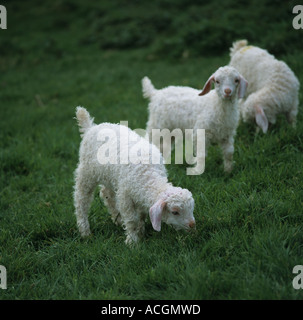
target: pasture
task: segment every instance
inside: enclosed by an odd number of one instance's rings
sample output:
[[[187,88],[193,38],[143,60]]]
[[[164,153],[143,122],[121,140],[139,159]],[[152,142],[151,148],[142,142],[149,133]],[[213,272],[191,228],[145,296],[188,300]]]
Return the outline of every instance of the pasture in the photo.
[[[113,224],[96,191],[89,218],[93,235],[87,239],[81,239],[76,224],[73,205],[73,174],[77,165],[80,137],[74,116],[76,105],[85,106],[97,123],[128,121],[130,129],[145,128],[147,117],[147,101],[142,97],[141,80],[147,74],[157,89],[169,85],[183,85],[201,88],[213,71],[229,62],[228,48],[234,40],[246,38],[252,43],[267,49],[288,64],[303,84],[302,29],[296,30],[292,27],[294,2],[268,1],[212,1],[114,1],[7,1],[8,29],[0,31],[0,262],[7,270],[7,290],[0,290],[0,299],[264,299],[303,299],[302,290],[293,289],[293,266],[303,265],[303,130],[302,89],[296,129],[291,128],[282,115],[267,134],[256,134],[253,126],[240,123],[235,141],[234,170],[230,175],[224,174],[220,150],[215,146],[210,148],[205,171],[201,176],[186,176],[186,165],[167,165],[169,179],[174,185],[189,189],[195,200],[196,231],[192,233],[178,232],[164,224],[160,233],[154,231],[148,220],[146,238],[132,250],[124,244],[125,236],[122,228]]]

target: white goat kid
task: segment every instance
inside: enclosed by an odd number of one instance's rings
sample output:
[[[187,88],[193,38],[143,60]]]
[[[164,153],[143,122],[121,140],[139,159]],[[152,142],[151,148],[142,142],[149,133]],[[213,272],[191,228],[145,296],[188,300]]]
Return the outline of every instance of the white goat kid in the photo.
[[[244,122],[254,122],[262,129],[263,133],[267,132],[269,124],[274,124],[278,114],[284,114],[291,125],[295,128],[299,102],[298,93],[300,85],[298,79],[290,68],[282,61],[277,60],[273,55],[269,54],[266,50],[253,46],[248,46],[247,40],[241,40],[233,43],[230,53],[231,58],[230,65],[236,68],[249,82],[249,87],[242,101],[240,101],[240,107],[241,117]]]
[[[186,189],[172,186],[168,181],[163,159],[158,149],[126,126],[116,124],[106,123],[95,125],[88,112],[83,107],[77,107],[76,114],[82,137],[79,154],[79,163],[75,173],[74,204],[78,227],[82,236],[87,236],[91,234],[88,218],[88,212],[93,198],[94,190],[98,185],[102,185],[100,195],[103,199],[114,222],[124,227],[127,237],[125,242],[128,244],[137,243],[144,233],[145,223],[148,211],[153,228],[157,231],[161,231],[161,221],[177,229],[192,230],[195,226],[195,220],[193,215],[194,203],[191,192]],[[107,139],[107,144],[112,142],[119,146],[116,152],[111,154],[113,161],[104,162],[99,159],[98,152]],[[145,159],[144,163],[131,163],[123,164],[119,161],[121,156],[127,154],[134,159],[137,155],[137,149],[132,149],[136,141],[140,143],[141,159]],[[153,165],[152,161],[155,154],[161,162]],[[125,144],[119,140],[126,137],[129,143]],[[115,135],[115,140],[109,136],[109,130]]]
[[[243,98],[248,84],[244,77],[234,68],[229,66],[225,66],[220,68],[213,74],[208,79],[201,93],[199,90],[188,87],[176,86],[170,86],[159,90],[155,89],[148,77],[142,78],[143,93],[144,97],[149,99],[149,117],[146,130],[150,141],[154,140],[152,129],[165,129],[173,130],[178,127],[183,131],[186,129],[194,129],[194,137],[193,142],[194,152],[196,155],[197,129],[205,129],[205,152],[207,155],[207,149],[210,144],[215,143],[219,144],[223,150],[224,172],[230,172],[233,166],[234,138],[238,124],[239,118],[238,98]],[[165,146],[157,145],[162,151]],[[211,90],[213,82],[215,85],[215,89]],[[204,159],[200,159],[199,163],[204,163]]]

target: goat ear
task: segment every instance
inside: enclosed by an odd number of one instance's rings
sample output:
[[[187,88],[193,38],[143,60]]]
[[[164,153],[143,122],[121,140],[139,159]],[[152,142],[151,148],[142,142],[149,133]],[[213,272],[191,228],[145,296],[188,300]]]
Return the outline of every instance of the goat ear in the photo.
[[[242,76],[240,76],[240,79],[238,93],[238,98],[240,99],[244,98],[246,90],[248,86],[248,83],[246,79]]]
[[[159,231],[161,230],[161,223],[162,215],[164,208],[166,204],[164,201],[165,200],[159,200],[150,208],[149,213],[150,219],[154,230]]]
[[[199,96],[202,96],[208,93],[211,89],[212,82],[214,81],[214,73],[207,81],[204,86],[201,93],[200,92]]]
[[[258,126],[262,129],[263,133],[266,133],[268,129],[268,120],[264,112],[263,108],[259,106],[255,106],[256,113],[255,114],[255,119]]]

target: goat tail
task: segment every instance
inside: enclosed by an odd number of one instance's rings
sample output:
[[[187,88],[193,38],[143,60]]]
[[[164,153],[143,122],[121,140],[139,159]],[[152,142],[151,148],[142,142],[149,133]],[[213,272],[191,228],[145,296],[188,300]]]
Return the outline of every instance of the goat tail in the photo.
[[[78,123],[80,134],[81,132],[81,138],[85,133],[86,131],[94,125],[94,118],[91,118],[91,117],[88,111],[84,108],[80,106],[79,105],[76,109],[76,118]]]
[[[233,42],[233,44],[231,48],[230,49],[230,55],[231,57],[240,49],[246,46],[247,46],[248,42],[248,41],[244,39],[245,40],[240,40]]]
[[[151,98],[151,97],[155,92],[156,90],[151,81],[148,77],[144,77],[142,80],[142,86],[143,94],[144,98]]]

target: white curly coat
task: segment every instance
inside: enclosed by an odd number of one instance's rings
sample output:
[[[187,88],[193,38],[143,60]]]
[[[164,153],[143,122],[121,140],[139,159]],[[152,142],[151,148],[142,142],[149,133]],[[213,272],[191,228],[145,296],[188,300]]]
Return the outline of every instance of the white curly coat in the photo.
[[[241,117],[244,122],[255,122],[266,134],[269,123],[274,124],[279,113],[284,113],[289,123],[295,126],[299,100],[298,101],[299,82],[292,70],[282,61],[277,60],[273,55],[269,54],[266,50],[253,46],[248,46],[247,40],[241,40],[233,43],[230,53],[231,59],[229,64],[237,69],[249,82],[249,86],[243,101],[239,102],[240,107]]]
[[[145,77],[142,80],[143,96],[150,99],[148,107],[149,111],[149,117],[146,130],[150,141],[152,141],[152,129],[167,129],[172,130],[176,128],[184,129],[194,129],[194,153],[196,153],[196,129],[205,129],[205,152],[207,155],[207,148],[210,144],[215,143],[219,144],[223,150],[224,170],[228,172],[232,171],[234,147],[234,139],[239,119],[238,97],[243,97],[248,83],[234,67],[226,66],[218,69],[207,81],[201,93],[199,90],[188,87],[178,86],[171,86],[158,90],[154,88],[149,78]],[[212,83],[215,83],[215,89],[211,90]],[[158,146],[161,150],[166,146]],[[204,164],[204,159],[199,162]]]
[[[146,217],[148,212],[154,229],[160,232],[161,228],[161,221],[171,225],[176,229],[184,229],[189,230],[195,227],[195,220],[193,215],[194,203],[191,192],[186,189],[172,186],[168,181],[165,167],[159,150],[147,141],[125,126],[116,124],[106,123],[95,125],[88,112],[83,107],[77,107],[76,115],[82,136],[79,154],[79,163],[75,173],[74,202],[78,228],[82,236],[90,236],[90,228],[88,218],[88,212],[92,201],[95,188],[101,184],[100,195],[107,207],[113,221],[117,224],[123,224],[127,237],[125,242],[129,244],[136,243],[143,236]],[[114,132],[118,138],[117,143],[119,147],[120,134],[129,139],[132,143],[122,145],[115,155],[119,159],[120,154],[131,154],[135,141],[140,141],[141,159],[149,159],[148,164],[136,163],[120,164],[118,159],[118,164],[100,164],[97,155],[99,149],[108,137],[107,130]],[[160,164],[152,164],[152,157],[156,154],[160,160]]]

